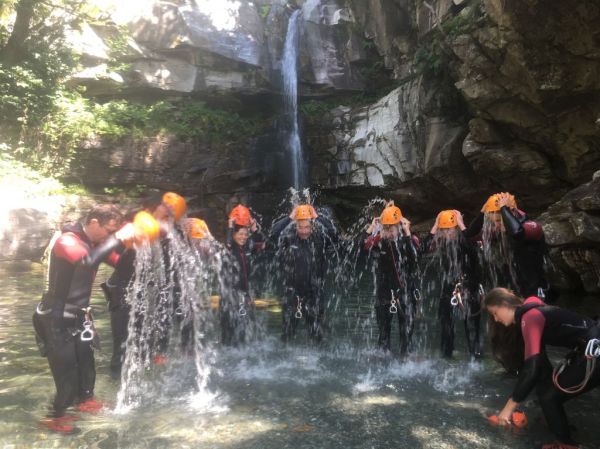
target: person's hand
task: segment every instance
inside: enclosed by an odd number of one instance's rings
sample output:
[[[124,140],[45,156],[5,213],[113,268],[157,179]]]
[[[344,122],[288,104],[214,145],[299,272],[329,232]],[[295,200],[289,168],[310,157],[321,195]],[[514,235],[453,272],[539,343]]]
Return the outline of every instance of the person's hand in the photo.
[[[454,211],[457,221],[458,226],[461,231],[464,231],[466,228],[463,217],[460,211],[456,210],[454,210]]]
[[[499,425],[504,426],[510,426],[512,423],[512,414],[518,406],[518,403],[517,403],[511,399],[509,399],[506,404],[502,410],[498,415]]]
[[[231,217],[233,218],[229,218],[228,223],[228,227],[232,229],[233,227],[234,229],[235,222],[235,218]]]
[[[509,207],[509,206],[511,202],[511,195],[506,192],[502,192],[498,194],[498,206],[501,208],[505,206]]]
[[[135,233],[136,233],[133,223],[127,223],[127,224],[122,227],[122,228],[115,232],[115,237],[119,240],[123,242],[132,240],[136,237]]]
[[[432,235],[436,234],[439,226],[439,222],[441,211],[436,217],[434,224],[430,232]]]
[[[366,231],[368,234],[372,234],[378,227],[380,222],[380,217],[375,217],[369,226]]]
[[[251,221],[251,226],[250,228],[253,233],[257,231],[257,229],[258,229],[256,220],[253,217]]]
[[[410,221],[404,217],[400,220],[400,222],[401,228],[405,236],[409,236],[411,235],[410,226]]]

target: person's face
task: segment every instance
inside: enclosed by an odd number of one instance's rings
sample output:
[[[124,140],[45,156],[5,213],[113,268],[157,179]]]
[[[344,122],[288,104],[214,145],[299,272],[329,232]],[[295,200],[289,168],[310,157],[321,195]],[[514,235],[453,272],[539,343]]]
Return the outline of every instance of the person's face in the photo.
[[[439,229],[438,232],[441,237],[446,240],[452,241],[457,239],[458,235],[457,228],[450,228],[448,229]]]
[[[500,232],[504,230],[501,214],[498,212],[490,212],[486,214],[486,218],[491,225],[492,229],[496,231]]]
[[[383,225],[382,231],[381,232],[382,238],[390,240],[394,240],[397,239],[400,232],[399,227],[399,225]]]
[[[310,220],[298,220],[296,224],[296,228],[297,234],[300,239],[307,239],[311,236],[312,232],[312,226]]]
[[[244,246],[246,243],[249,237],[249,232],[248,228],[244,227],[243,227],[233,234],[233,239],[235,243],[239,246]]]
[[[170,216],[170,209],[163,203],[156,207],[156,208],[152,214],[157,221],[167,221]]]
[[[494,321],[508,327],[514,323],[515,309],[505,306],[487,306],[487,310],[489,314],[493,317]]]
[[[103,225],[96,219],[92,219],[86,226],[86,233],[92,243],[97,244],[104,242],[111,234],[117,231],[119,227],[117,221],[113,219]]]

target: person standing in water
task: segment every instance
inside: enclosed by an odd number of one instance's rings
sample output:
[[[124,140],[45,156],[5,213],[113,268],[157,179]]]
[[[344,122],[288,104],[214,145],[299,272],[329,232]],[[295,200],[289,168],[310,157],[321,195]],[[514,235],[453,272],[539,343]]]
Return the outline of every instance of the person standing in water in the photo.
[[[480,287],[480,270],[476,244],[471,241],[464,236],[465,227],[461,213],[456,210],[444,210],[437,215],[435,223],[427,237],[423,240],[422,247],[424,252],[432,256],[427,268],[432,269],[439,280],[440,295],[438,312],[441,328],[441,350],[444,357],[451,357],[454,350],[454,326],[455,318],[459,317],[463,320],[469,352],[473,357],[481,357],[480,325],[481,311],[479,285]]]
[[[252,333],[252,326],[255,321],[255,308],[250,285],[250,279],[252,272],[253,259],[256,253],[264,249],[264,238],[258,227],[256,220],[252,216],[250,210],[245,206],[240,204],[233,208],[229,215],[226,246],[230,253],[231,259],[231,266],[227,273],[229,281],[221,295],[220,308],[221,336],[223,345],[237,345],[245,342],[247,337]]]
[[[101,205],[93,208],[88,214],[83,224],[66,225],[52,247],[49,263],[49,285],[33,317],[36,340],[43,356],[47,357],[56,388],[52,414],[40,423],[49,429],[63,433],[73,433],[78,430],[70,424],[70,417],[65,416],[66,409],[76,402],[80,412],[97,412],[103,407],[103,403],[93,398],[96,375],[94,357],[94,342],[97,338],[93,323],[90,305],[92,286],[99,263],[104,262],[114,266],[118,261],[118,255],[115,251],[123,242],[134,238],[135,230],[132,223],[120,229],[122,217],[117,208],[111,205]]]
[[[468,238],[473,238],[481,241],[483,246],[483,264],[487,279],[485,279],[487,285],[496,286],[512,287],[524,297],[532,295],[548,296],[547,300],[552,303],[554,300],[544,273],[544,260],[547,250],[543,230],[540,224],[528,218],[526,214],[518,209],[515,198],[508,193],[498,193],[489,197],[478,216],[469,226],[465,233]]]
[[[325,299],[323,295],[323,289],[327,267],[327,253],[337,241],[337,232],[332,222],[326,216],[319,216],[312,205],[302,204],[294,207],[290,215],[275,222],[272,228],[272,239],[278,239],[278,266],[282,271],[284,290],[284,296],[282,302],[282,339],[285,343],[295,336],[298,323],[304,317],[310,339],[317,343],[321,342],[324,336],[325,316]],[[293,226],[289,232],[284,232],[289,225]]]
[[[571,431],[563,403],[600,386],[600,323],[565,309],[546,305],[540,298],[533,296],[525,299],[504,288],[495,288],[485,295],[484,305],[490,317],[490,333],[493,355],[508,371],[518,371],[518,380],[510,397],[498,417],[500,425],[510,425],[512,413],[528,396],[535,389],[548,426],[559,442],[544,445],[542,449],[577,449],[577,444],[571,436]],[[570,351],[563,362],[553,368],[546,351],[546,345],[566,348]]]
[[[392,322],[396,316],[399,324],[400,354],[407,355],[411,341],[420,298],[418,291],[418,256],[417,251],[419,243],[417,238],[411,234],[410,223],[402,214],[401,210],[391,200],[384,209],[380,217],[375,217],[363,236],[364,249],[373,258],[375,278],[375,311],[379,334],[378,343],[379,347],[387,351],[391,350],[391,330]]]
[[[134,277],[135,270],[136,248],[132,245],[124,247],[113,272],[109,279],[102,283],[101,286],[107,302],[110,315],[111,329],[113,344],[113,351],[110,364],[111,377],[116,380],[121,378],[121,370],[125,354],[125,348],[128,335],[128,330],[130,311],[130,307],[126,300],[127,296],[127,289]],[[144,200],[142,205],[145,212],[152,213],[162,204],[162,197],[151,197]],[[134,214],[130,214],[129,221],[133,219]]]

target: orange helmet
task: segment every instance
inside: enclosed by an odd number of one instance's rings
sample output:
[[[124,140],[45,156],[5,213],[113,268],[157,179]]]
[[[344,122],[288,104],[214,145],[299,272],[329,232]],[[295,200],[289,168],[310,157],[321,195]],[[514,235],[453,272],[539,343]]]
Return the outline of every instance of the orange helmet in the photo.
[[[186,230],[187,234],[190,239],[204,239],[210,237],[210,232],[208,227],[205,221],[201,219],[197,218],[188,218],[184,226]]]
[[[181,196],[176,193],[171,192],[167,192],[162,196],[162,201],[170,210],[176,222],[181,219],[187,210],[187,205],[185,199]]]
[[[236,205],[231,211],[229,215],[229,219],[234,219],[235,223],[240,226],[246,227],[250,227],[252,223],[252,219],[250,210],[246,207],[240,204]]]
[[[392,204],[386,207],[381,214],[380,219],[381,224],[386,225],[391,225],[398,224],[401,220],[403,218],[401,210],[396,206]]]
[[[145,211],[139,211],[135,216],[133,220],[133,224],[135,229],[135,239],[139,242],[144,240],[153,241],[159,237],[160,233],[160,226],[157,220],[149,213]]]
[[[443,210],[438,215],[438,229],[449,229],[458,226],[458,221],[454,210]]]
[[[494,194],[489,197],[484,205],[483,209],[485,213],[499,212],[500,211],[499,202],[499,194]]]
[[[308,204],[304,204],[302,205],[298,205],[296,211],[295,220],[304,220],[317,218],[318,216],[313,206]]]

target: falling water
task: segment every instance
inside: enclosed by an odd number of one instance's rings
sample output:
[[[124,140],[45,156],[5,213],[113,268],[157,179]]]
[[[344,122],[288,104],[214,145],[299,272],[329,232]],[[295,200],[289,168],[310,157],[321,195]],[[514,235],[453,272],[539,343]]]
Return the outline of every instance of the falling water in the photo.
[[[298,88],[298,79],[297,68],[298,54],[299,26],[298,26],[301,10],[297,10],[290,16],[284,48],[282,67],[283,81],[285,100],[285,111],[289,121],[290,136],[288,142],[288,149],[292,160],[293,178],[293,185],[296,189],[301,188],[305,181],[303,162],[302,148],[299,134],[298,115],[298,104],[297,100]]]

